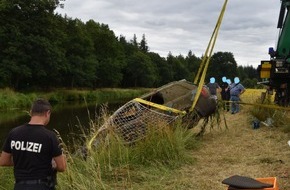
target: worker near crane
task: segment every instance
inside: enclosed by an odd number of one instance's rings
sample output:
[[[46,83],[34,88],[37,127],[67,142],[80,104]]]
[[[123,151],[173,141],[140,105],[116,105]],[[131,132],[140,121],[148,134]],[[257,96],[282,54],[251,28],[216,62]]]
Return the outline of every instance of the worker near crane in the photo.
[[[245,91],[245,90],[244,86],[240,83],[240,79],[237,77],[234,78],[234,82],[230,87],[230,101],[232,102],[231,107],[231,113],[234,114],[239,112],[240,111],[240,107],[238,102],[240,101],[240,97]]]
[[[230,96],[228,92],[229,92],[229,84],[227,83],[227,79],[224,75],[224,77],[222,77],[222,82],[220,86],[221,88],[221,97],[223,101],[223,109],[229,111],[229,102],[228,102],[230,98]]]
[[[208,87],[211,94],[214,98],[215,100],[219,99],[217,97],[217,91],[220,91],[221,88],[220,88],[219,84],[215,82],[215,78],[213,76],[212,78],[211,76],[210,81],[207,85],[207,87]]]

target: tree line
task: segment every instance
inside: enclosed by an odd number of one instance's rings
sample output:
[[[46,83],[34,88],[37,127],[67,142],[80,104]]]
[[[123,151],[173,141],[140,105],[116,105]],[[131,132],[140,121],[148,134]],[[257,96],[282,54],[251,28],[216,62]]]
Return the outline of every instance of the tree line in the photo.
[[[140,42],[135,34],[129,41],[125,36],[116,36],[108,25],[91,20],[84,22],[78,19],[60,15],[55,12],[56,8],[62,4],[57,0],[2,0],[0,4],[0,88],[8,87],[17,90],[63,88],[90,88],[119,87],[123,88],[134,87],[157,87],[172,81],[183,79],[193,81],[194,77],[197,72],[202,57],[198,57],[190,50],[186,56],[174,56],[169,52],[166,58],[162,57],[158,53],[151,52],[144,33]],[[217,52],[212,56],[207,75],[207,79],[213,76],[220,82],[223,75],[229,78],[240,77],[247,87],[254,87],[257,79],[256,69],[251,66],[237,66],[233,53],[229,52]]]

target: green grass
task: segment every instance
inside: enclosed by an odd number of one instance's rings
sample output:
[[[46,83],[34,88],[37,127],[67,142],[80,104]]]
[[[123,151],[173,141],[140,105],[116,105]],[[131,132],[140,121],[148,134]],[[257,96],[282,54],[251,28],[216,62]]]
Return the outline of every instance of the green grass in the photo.
[[[174,170],[186,164],[191,164],[194,162],[193,158],[189,155],[188,150],[194,149],[199,146],[193,131],[189,131],[178,124],[176,127],[168,126],[149,126],[147,130],[147,134],[145,138],[133,144],[129,145],[125,143],[112,131],[107,134],[106,138],[89,152],[88,157],[84,159],[69,152],[67,153],[68,157],[68,169],[66,172],[59,174],[59,189],[139,189],[145,185],[148,189],[156,188],[160,189],[157,176],[170,176]],[[94,132],[96,127],[92,123],[92,127]],[[90,134],[86,138],[90,140]]]
[[[0,110],[14,109],[29,108],[32,102],[38,97],[47,99],[53,104],[59,104],[70,101],[73,102],[81,102],[85,101],[90,102],[99,102],[97,103],[113,102],[126,101],[139,96],[149,91],[149,89],[108,89],[86,90],[74,90],[58,89],[51,92],[36,92],[24,93],[16,92],[8,88],[4,89],[0,89]]]
[[[267,119],[271,119],[273,122],[274,123],[270,126],[273,127],[279,127],[283,129],[284,131],[289,133],[290,131],[290,122],[289,111],[286,111],[282,109],[276,109],[259,106],[253,106],[250,108],[250,112],[253,117],[262,122],[263,122],[267,123]],[[269,99],[265,99],[267,100],[263,103],[268,105],[272,103],[271,102]]]
[[[148,92],[148,89],[115,89],[111,88],[113,89],[108,89],[86,90],[57,90],[53,92],[47,93],[45,94],[46,98],[50,100],[50,102],[55,102],[55,103],[67,101],[83,101],[85,100],[89,102],[92,101],[96,101],[101,103],[109,101],[113,101],[117,102],[121,100],[128,100],[135,97],[139,96],[144,93]]]
[[[37,97],[35,93],[25,94],[17,92],[15,92],[12,90],[7,88],[5,89],[0,89],[0,109],[14,109],[26,107],[30,106],[32,101]]]
[[[7,190],[14,189],[12,188],[14,184],[13,169],[12,167],[0,167],[0,180],[1,178],[0,185],[0,190]]]

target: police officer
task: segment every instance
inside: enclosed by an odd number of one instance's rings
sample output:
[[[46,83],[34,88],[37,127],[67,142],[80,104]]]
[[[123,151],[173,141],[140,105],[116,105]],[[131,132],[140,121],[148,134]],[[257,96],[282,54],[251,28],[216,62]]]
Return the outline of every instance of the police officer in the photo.
[[[51,131],[45,128],[50,119],[51,111],[51,105],[47,100],[41,99],[37,99],[33,104],[30,112],[31,118],[29,123],[22,125],[11,130],[4,144],[0,159],[0,166],[14,166],[14,173],[15,181],[14,190],[51,190],[55,189],[56,181],[56,171],[61,172],[65,171],[66,167],[66,160],[64,155],[63,155],[61,147],[56,135]]]

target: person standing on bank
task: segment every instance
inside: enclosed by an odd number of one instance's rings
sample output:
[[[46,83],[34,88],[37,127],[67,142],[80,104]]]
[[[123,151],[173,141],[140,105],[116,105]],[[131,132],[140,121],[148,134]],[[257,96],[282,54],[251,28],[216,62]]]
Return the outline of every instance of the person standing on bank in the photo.
[[[227,91],[228,91],[229,83],[228,85],[227,80],[225,76],[223,77],[222,78],[222,83],[220,87],[221,87],[221,97],[223,101],[228,101],[229,101],[230,97],[229,98]],[[223,109],[229,111],[229,107],[228,102],[225,103],[223,102]]]
[[[232,84],[231,79],[227,79],[226,81],[228,84],[228,88],[226,90],[226,97],[227,101],[230,101],[230,92],[231,86]],[[227,110],[230,111],[230,103],[229,102],[225,105],[227,106]]]
[[[14,190],[54,190],[56,183],[56,171],[61,172],[65,171],[66,167],[66,160],[59,143],[57,136],[51,131],[44,127],[50,122],[51,106],[47,100],[42,99],[38,99],[33,102],[30,112],[31,119],[30,119],[29,123],[16,127],[10,131],[4,144],[0,159],[0,166],[14,166],[14,173],[15,181]]]
[[[231,85],[230,90],[230,101],[232,101],[231,108],[231,113],[234,114],[239,112],[240,111],[240,107],[238,102],[240,101],[240,95],[244,93],[245,91],[244,85],[240,84],[240,79],[237,77],[234,78],[234,83]]]
[[[219,87],[218,83],[215,82],[215,78],[213,76],[212,78],[211,76],[210,81],[207,85],[207,87],[208,87],[211,94],[214,98],[215,100],[219,99],[217,97],[217,91],[220,90],[220,85]]]

